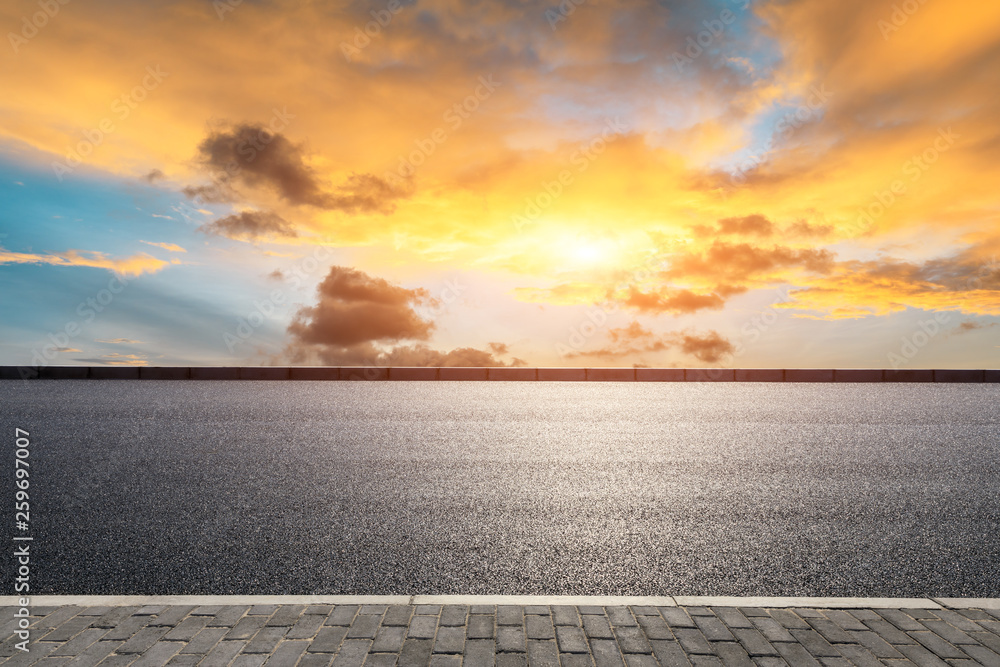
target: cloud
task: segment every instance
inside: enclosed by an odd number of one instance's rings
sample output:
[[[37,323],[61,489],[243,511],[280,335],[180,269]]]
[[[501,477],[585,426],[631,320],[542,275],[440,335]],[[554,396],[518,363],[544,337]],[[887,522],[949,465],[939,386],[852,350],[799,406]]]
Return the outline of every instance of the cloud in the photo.
[[[718,294],[713,293],[705,294],[699,294],[686,289],[678,290],[668,290],[657,293],[645,293],[634,287],[629,287],[627,298],[621,301],[621,305],[637,309],[641,312],[669,312],[675,314],[683,314],[696,312],[703,309],[721,309],[725,304],[725,299]]]
[[[297,237],[298,233],[293,226],[280,216],[272,211],[243,211],[236,214],[230,215],[202,225],[198,230],[211,234],[242,240],[253,240],[263,237],[273,236],[286,237]]]
[[[127,338],[116,338],[112,339],[95,339],[95,342],[109,344],[143,344],[143,341],[136,340]]]
[[[19,264],[44,264],[58,266],[75,266],[107,269],[123,276],[138,276],[144,273],[155,273],[171,263],[156,258],[144,253],[140,253],[124,258],[110,258],[104,253],[95,251],[69,250],[59,253],[46,254],[13,252],[0,248],[0,264],[12,263]]]
[[[318,303],[314,306],[300,308],[288,328],[292,341],[285,353],[295,363],[314,361],[332,365],[425,366],[502,366],[508,364],[498,358],[508,350],[503,344],[491,343],[489,352],[467,347],[444,352],[433,349],[420,341],[427,341],[434,329],[434,323],[418,314],[414,307],[439,305],[424,288],[408,289],[349,267],[334,266],[318,288]]]
[[[772,235],[774,231],[774,227],[772,223],[762,215],[756,214],[750,216],[725,218],[718,220],[718,233],[727,234],[754,235],[768,237]]]
[[[961,322],[953,331],[953,334],[958,335],[978,330],[988,329],[997,326],[998,322],[982,323],[971,320]]]
[[[159,169],[153,169],[141,178],[148,183],[153,184],[166,178],[165,174]]]
[[[297,206],[307,205],[328,210],[391,213],[395,207],[395,200],[407,194],[382,178],[369,174],[352,174],[339,186],[331,191],[326,189],[317,171],[305,162],[301,146],[294,144],[281,133],[270,130],[262,124],[243,124],[212,132],[198,146],[201,165],[216,176],[216,183],[205,186],[187,186],[183,191],[190,197],[199,196],[208,202],[229,202],[242,200],[242,196],[236,193],[234,183],[246,188],[271,190],[287,203]]]
[[[702,333],[694,332],[690,330],[674,331],[658,334],[644,327],[637,321],[633,321],[628,326],[608,329],[606,346],[587,350],[581,350],[565,355],[570,358],[579,357],[599,358],[608,361],[623,359],[633,360],[642,359],[648,355],[665,353],[673,349],[706,363],[717,363],[735,352],[735,348],[729,340],[714,330]]]
[[[167,250],[171,252],[186,253],[188,251],[180,246],[175,244],[169,243],[161,242],[139,241],[142,243],[153,246],[161,248]]]

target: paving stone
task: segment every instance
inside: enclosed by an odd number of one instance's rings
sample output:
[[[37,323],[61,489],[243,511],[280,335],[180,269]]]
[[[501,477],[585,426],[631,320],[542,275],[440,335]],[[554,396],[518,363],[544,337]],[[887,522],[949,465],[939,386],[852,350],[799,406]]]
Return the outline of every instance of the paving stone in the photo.
[[[807,621],[811,627],[823,637],[827,641],[831,643],[854,643],[855,641],[849,634],[834,622],[826,618],[809,618]]]
[[[721,619],[729,628],[753,628],[752,624],[746,616],[738,609],[734,607],[711,607],[712,610],[717,618]]]
[[[496,605],[471,605],[470,610],[470,614],[496,614]]]
[[[248,640],[262,628],[267,620],[267,616],[250,616],[248,615],[239,620],[227,634],[225,639],[230,640]]]
[[[773,658],[775,657],[758,657],[753,660],[758,667],[788,667],[788,663],[781,657]]]
[[[82,616],[102,616],[114,608],[110,606],[89,606],[87,607],[82,607],[77,615]],[[0,618],[5,618],[7,614],[0,614]],[[12,612],[13,612],[13,608],[9,608]]]
[[[443,627],[438,630],[436,639],[433,648],[433,653],[459,654],[464,650],[465,640],[465,628],[452,626],[450,627]]]
[[[526,605],[524,608],[524,612],[527,616],[527,614],[538,615],[550,615],[551,613],[550,608],[545,605]]]
[[[195,608],[191,613],[192,615],[205,616],[214,616],[223,608],[222,605],[203,605]]]
[[[347,632],[347,628],[340,626],[335,627],[331,626],[326,626],[319,630],[306,652],[315,653],[337,653],[341,644],[345,639]]]
[[[893,645],[904,644],[911,644],[916,642],[908,634],[898,629],[891,623],[881,618],[864,621],[866,625],[883,639]]]
[[[776,620],[770,617],[752,617],[751,620],[760,632],[768,641],[775,642],[792,642],[795,640],[788,631]]]
[[[469,605],[446,605],[442,610],[439,620],[439,625],[444,626],[463,626],[467,623],[467,619],[469,614]]]
[[[104,636],[103,640],[115,640],[126,641],[136,634],[140,630],[146,626],[150,619],[150,616],[130,616],[121,621]]]
[[[172,605],[168,606],[152,620],[150,621],[149,626],[175,626],[181,622],[194,610],[194,606]]]
[[[253,654],[259,653],[270,654],[277,646],[283,638],[287,631],[287,627],[265,627],[255,634],[253,638],[243,650],[244,653]]]
[[[407,626],[413,614],[414,608],[409,605],[393,605],[388,608],[382,619],[382,626]],[[442,614],[442,624],[451,625],[453,623],[444,623],[444,618],[447,614],[447,608],[446,612]]]
[[[897,609],[883,609],[876,612],[883,618],[891,623],[897,628],[903,631],[915,631],[925,629],[920,622],[902,611]]]
[[[608,606],[606,609],[606,614],[612,626],[637,626],[637,622],[628,607],[624,606]]]
[[[582,615],[606,615],[605,611],[603,606],[587,605],[581,605],[577,607],[578,612]]]
[[[507,605],[498,605],[496,611],[497,625],[523,625],[525,621],[524,618],[524,608],[521,606]]]
[[[922,631],[918,632],[910,632],[909,635],[937,656],[944,658],[963,658],[967,657],[963,652],[934,633],[929,631]]]
[[[166,609],[166,605],[149,605],[140,607],[140,609],[135,612],[135,615],[155,615],[160,613]]]
[[[165,664],[169,667],[195,667],[203,658],[203,656],[190,654],[178,653]]]
[[[89,667],[97,664],[112,653],[123,642],[115,641],[99,641],[92,644],[85,650],[84,650],[66,664],[71,667]]]
[[[330,667],[334,656],[329,654],[313,653],[306,652],[297,662],[296,667]]]
[[[696,655],[691,657],[692,665],[695,667],[725,667],[718,657],[705,655]]]
[[[258,654],[239,654],[230,665],[230,667],[262,667],[267,657],[266,655]]]
[[[868,629],[863,622],[848,612],[843,610],[825,610],[825,616],[832,621],[839,627],[844,630],[850,630],[867,631]]]
[[[159,627],[155,628],[149,627],[144,627],[135,634],[115,651],[120,654],[140,654],[145,652],[163,637],[168,632],[168,628]]]
[[[382,626],[374,638],[371,651],[376,652],[386,652],[397,653],[401,650],[406,634],[407,628],[400,626]]]
[[[332,663],[334,667],[361,667],[367,657],[372,641],[365,639],[347,639],[343,643],[336,657]],[[425,660],[422,664],[426,664]]]
[[[645,605],[631,605],[629,608],[634,616],[638,618],[640,616],[659,616],[659,613],[656,607]]]
[[[714,614],[709,607],[705,606],[689,606],[685,608],[689,615],[694,616],[699,615],[703,615],[710,616]]]
[[[693,621],[684,609],[675,607],[660,607],[659,611],[671,629],[679,627],[693,628],[696,627]]]
[[[659,667],[659,666],[656,660],[652,655],[636,654],[629,654],[625,656],[625,660],[627,667]]]
[[[386,612],[388,605],[362,605],[359,611],[359,614],[368,615],[373,615],[382,616]]]
[[[810,627],[807,622],[792,611],[787,609],[769,609],[768,611],[771,617],[786,629],[806,629]]]
[[[67,641],[81,632],[85,629],[90,627],[94,617],[74,616],[53,629],[38,639],[42,641],[66,642]]]
[[[208,627],[233,627],[244,615],[249,610],[249,606],[227,606],[220,609],[218,613],[214,615],[208,623]]]
[[[527,658],[528,664],[532,667],[559,667],[559,657],[557,647],[555,640],[529,640],[527,643]]]
[[[739,644],[735,642],[719,642],[713,644],[715,651],[726,667],[753,667],[754,664],[746,650]]]
[[[969,656],[985,667],[1000,667],[1000,655],[989,649],[983,646],[977,645],[962,646],[962,648]]]
[[[662,667],[688,667],[690,662],[680,645],[675,641],[664,641],[654,640],[650,642],[654,655]]]
[[[133,613],[138,607],[131,606],[127,607],[122,607],[114,608],[104,614],[97,620],[92,623],[92,627],[96,627],[110,629],[115,627],[125,619],[131,617]]]
[[[803,619],[814,618],[823,618],[822,612],[816,609],[810,608],[796,608],[794,612],[796,615]]]
[[[709,641],[735,641],[735,638],[723,622],[714,616],[695,616],[693,619],[698,627]]]
[[[899,647],[900,653],[904,655],[911,662],[919,667],[947,667],[948,663],[937,657],[921,645],[904,645]]]
[[[348,626],[352,623],[360,608],[358,605],[336,605],[328,617],[325,624],[329,626]]]
[[[594,667],[594,662],[592,656],[588,653],[584,654],[578,654],[560,653],[560,667]],[[527,666],[526,660],[522,665]],[[498,661],[498,667],[500,667],[499,660]]]
[[[993,617],[984,611],[979,609],[961,609],[956,612],[968,619],[979,621],[980,620],[992,620]]]
[[[496,663],[495,647],[494,642],[491,640],[467,640],[463,661],[463,667],[491,667]]]
[[[651,646],[642,631],[639,627],[622,626],[613,628],[619,645],[623,653],[644,653],[648,654],[652,652]]]
[[[438,620],[436,616],[414,616],[409,625],[407,637],[423,639],[433,639],[436,633]]]
[[[277,610],[279,605],[253,605],[247,613],[247,615],[259,615],[271,617]]]
[[[823,657],[819,659],[820,663],[824,667],[855,667],[849,661],[844,658]]]
[[[491,615],[485,615],[473,614],[469,616],[467,624],[467,637],[470,639],[492,639],[494,636],[494,627],[495,617]]]
[[[384,653],[370,653],[365,657],[364,667],[395,667],[398,660],[398,656],[394,654]]]
[[[319,630],[323,625],[325,620],[325,616],[317,614],[303,614],[293,626],[288,631],[286,635],[286,639],[290,640],[309,639],[316,635]]]
[[[753,656],[775,656],[779,655],[777,651],[760,632],[754,629],[735,628],[733,633],[747,652]]]
[[[203,662],[199,663],[199,667],[227,667],[235,658],[246,643],[242,641],[220,641],[205,657]]]
[[[674,638],[672,633],[664,620],[658,614],[655,616],[638,616],[637,620],[647,638],[651,640],[671,640]]]
[[[775,644],[778,651],[788,664],[794,667],[818,667],[820,663],[801,645],[793,642],[794,643],[779,643]]]
[[[432,655],[430,667],[461,667],[463,658],[462,656],[452,655]]]
[[[682,648],[689,654],[703,654],[712,655],[713,651],[710,644],[701,632],[694,628],[676,628],[674,633]]]
[[[421,639],[409,638],[404,641],[403,647],[399,655],[398,663],[399,667],[425,667],[429,664],[432,653],[432,641],[428,639]]]
[[[552,607],[553,623],[558,626],[581,626],[580,615],[575,607],[570,605],[557,605]]]
[[[1000,637],[989,632],[975,632],[969,634],[982,645],[986,646],[995,652],[1000,653]]]
[[[769,616],[766,610],[762,608],[754,607],[738,607],[741,613],[745,616],[749,618],[753,616],[758,616],[765,617]]]
[[[869,651],[866,647],[855,644],[838,644],[837,648],[845,657],[858,667],[881,667],[881,663],[877,657]]]
[[[61,644],[58,649],[51,654],[53,656],[75,656],[87,649],[90,646],[102,638],[108,631],[104,629],[96,628],[86,629],[78,634],[72,639]]]
[[[877,657],[881,659],[900,659],[904,656],[890,644],[873,632],[869,630],[865,631],[849,631],[850,635]]]
[[[417,605],[415,608],[415,615],[433,615],[435,616],[441,614],[441,605]]]
[[[592,639],[613,639],[614,637],[608,620],[605,616],[589,615],[582,615],[583,627],[586,635]]]
[[[953,610],[943,609],[935,610],[936,616],[963,631],[968,632],[978,631],[978,627],[975,622],[967,618]]]
[[[526,649],[526,639],[524,627],[503,626],[497,628],[496,648],[497,652],[503,653],[514,652],[523,653]]]
[[[612,640],[598,639],[593,639],[591,643],[592,654],[596,667],[623,667],[624,663],[622,655],[616,642]]]
[[[923,623],[925,627],[950,643],[958,645],[967,644],[975,644],[977,642],[964,632],[948,622],[941,620],[937,621],[925,620]]]
[[[275,667],[285,667],[289,665],[295,665],[306,649],[309,642],[305,641],[283,641],[272,654],[264,665],[272,665]]]
[[[854,609],[849,612],[860,620],[873,620],[881,618],[874,610],[868,609]]]
[[[839,651],[817,632],[811,629],[806,630],[800,629],[791,629],[790,634],[812,655],[816,657],[841,657]]]
[[[555,638],[552,622],[550,616],[538,616],[530,615],[525,617],[525,626],[528,639],[541,640],[549,640]]]
[[[358,614],[355,618],[348,630],[347,637],[350,639],[373,639],[375,636],[380,626],[380,616]],[[431,616],[431,620],[436,624],[436,620]],[[413,626],[411,622],[411,631]]]
[[[180,653],[189,653],[206,654],[216,646],[222,639],[228,631],[226,628],[211,628],[207,627],[201,631],[181,649]]]
[[[581,627],[569,626],[560,626],[556,628],[556,635],[559,651],[563,653],[589,653],[589,649],[586,636]]]
[[[170,628],[164,639],[172,641],[182,641],[187,642],[204,629],[208,622],[208,618],[204,616],[189,616],[174,627]]]
[[[289,627],[295,625],[298,620],[303,614],[305,607],[302,605],[282,605],[270,618],[266,624],[267,626],[278,627]]]
[[[305,614],[308,615],[320,615],[327,616],[334,610],[334,605],[325,605],[322,604],[318,605],[310,605],[306,607]]]
[[[156,643],[142,654],[132,665],[135,667],[159,667],[167,663],[173,656],[177,654],[183,646],[177,642],[161,641]]]
[[[941,618],[935,614],[935,610],[927,609],[905,608],[900,610],[917,620],[929,619],[932,620]]]

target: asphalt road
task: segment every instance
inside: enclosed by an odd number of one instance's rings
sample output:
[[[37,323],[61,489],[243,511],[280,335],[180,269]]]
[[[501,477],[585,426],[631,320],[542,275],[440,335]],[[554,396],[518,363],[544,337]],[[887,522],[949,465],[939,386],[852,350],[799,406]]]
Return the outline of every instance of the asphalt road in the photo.
[[[406,594],[667,594],[918,596],[1000,596],[1000,385],[672,384],[1,381],[5,513],[1,538],[12,544],[14,427],[30,432],[32,593],[76,594]],[[2,558],[6,583],[13,580],[13,557]]]

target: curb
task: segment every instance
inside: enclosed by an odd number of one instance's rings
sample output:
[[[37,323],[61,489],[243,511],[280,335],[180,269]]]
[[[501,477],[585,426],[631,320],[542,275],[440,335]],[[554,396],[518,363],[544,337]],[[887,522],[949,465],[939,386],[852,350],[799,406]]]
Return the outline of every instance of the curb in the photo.
[[[1000,609],[1000,598],[876,598],[854,597],[746,597],[724,596],[552,596],[530,595],[157,595],[115,595],[109,596],[37,595],[29,597],[30,605],[40,607],[63,606],[120,606],[185,605],[212,606],[217,605],[316,604],[469,605],[564,605],[690,607],[698,606],[715,607],[811,608],[848,609],[874,608],[895,609]],[[0,596],[0,606],[21,606],[18,596]]]
[[[95,366],[0,366],[0,379],[98,379],[235,381],[241,380],[346,381],[500,381],[611,382],[730,382],[891,383],[1000,383],[1000,370],[932,369],[733,369],[710,368],[690,369],[663,368],[503,367],[217,367],[207,366],[185,367]]]

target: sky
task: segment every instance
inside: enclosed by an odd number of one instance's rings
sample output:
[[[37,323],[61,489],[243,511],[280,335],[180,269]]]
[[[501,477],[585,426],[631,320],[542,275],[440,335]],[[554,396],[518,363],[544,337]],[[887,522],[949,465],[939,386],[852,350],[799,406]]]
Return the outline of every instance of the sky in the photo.
[[[0,365],[277,365],[997,368],[1000,347],[1000,3],[977,0],[708,0],[701,2],[617,0],[394,0],[307,2],[236,0],[41,0],[0,3],[0,259]]]

